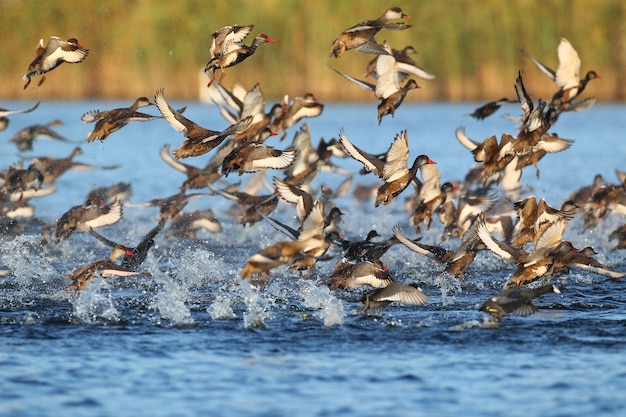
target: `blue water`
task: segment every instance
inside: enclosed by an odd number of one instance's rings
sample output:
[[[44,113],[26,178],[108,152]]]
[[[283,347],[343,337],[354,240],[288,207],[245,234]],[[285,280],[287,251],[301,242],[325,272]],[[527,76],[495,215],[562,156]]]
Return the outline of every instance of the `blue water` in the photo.
[[[356,315],[358,294],[330,290],[317,284],[335,264],[319,261],[309,281],[281,267],[275,271],[268,288],[256,292],[237,278],[246,257],[284,237],[263,222],[243,229],[225,212],[231,204],[216,196],[193,200],[186,210],[213,208],[225,230],[196,241],[173,238],[166,227],[142,267],[153,276],[96,279],[79,296],[69,296],[63,291],[74,268],[108,256],[108,249],[86,234],[76,234],[47,255],[37,251],[41,224],[51,224],[70,207],[81,203],[91,188],[123,181],[133,184],[132,204],[175,194],[185,177],[162,162],[157,152],[166,143],[176,148],[184,139],[161,120],[131,125],[111,135],[105,142],[83,143],[91,127],[79,121],[83,112],[131,104],[124,102],[44,102],[34,113],[12,116],[9,128],[0,133],[0,166],[5,168],[21,159],[42,155],[66,157],[76,145],[39,139],[33,151],[20,153],[7,140],[25,126],[58,118],[66,123],[55,130],[80,144],[85,153],[75,160],[99,166],[120,164],[119,170],[70,171],[58,179],[56,193],[35,201],[36,216],[23,235],[1,240],[1,264],[11,267],[15,275],[0,280],[0,415],[31,416],[79,415],[84,416],[136,415],[337,416],[438,415],[524,416],[619,415],[626,412],[626,358],[622,353],[626,337],[626,300],[622,282],[576,270],[552,281],[563,291],[536,300],[541,312],[525,318],[508,316],[496,327],[476,308],[499,290],[513,270],[489,254],[479,254],[463,282],[449,277],[435,282],[443,268],[398,245],[382,257],[397,280],[418,282],[430,299],[426,306],[392,305],[371,316]],[[329,105],[320,118],[307,120],[315,145],[320,137],[334,138],[342,127],[353,142],[372,153],[385,151],[396,132],[407,128],[412,156],[424,152],[437,162],[444,181],[461,179],[474,160],[453,136],[459,125],[475,140],[514,131],[514,124],[500,115],[518,112],[514,105],[480,123],[466,116],[476,103],[405,105],[378,127],[374,105]],[[538,180],[532,167],[523,173],[524,196],[532,193],[557,206],[576,188],[590,183],[597,172],[616,183],[615,169],[625,170],[625,104],[599,104],[584,112],[562,115],[553,131],[576,142],[568,151],[547,156],[540,162],[541,176]],[[359,203],[348,195],[335,202],[347,214],[341,225],[347,237],[363,237],[372,227],[388,236],[395,222],[410,231],[402,196],[389,206],[374,208],[373,202]],[[614,250],[607,234],[625,221],[622,216],[610,215],[595,228],[583,231],[580,216],[570,222],[565,237],[577,247],[594,246],[598,259],[619,271],[625,271],[624,251]],[[157,210],[126,207],[120,223],[100,230],[107,236],[134,245],[156,222]],[[172,103],[188,106],[187,117],[215,130],[226,126],[214,107],[196,103]],[[431,230],[423,232],[422,242],[437,243],[442,227],[435,221]],[[273,216],[293,223],[295,208],[281,204]],[[321,174],[313,184],[339,184],[341,175]],[[30,102],[2,102],[0,108],[30,107]],[[361,167],[352,160],[335,161],[354,172]],[[199,166],[205,165],[208,155],[184,161]],[[356,177],[356,182],[376,183],[374,176]],[[285,148],[296,130],[292,128],[285,143],[272,143]],[[229,182],[248,179],[231,174]]]

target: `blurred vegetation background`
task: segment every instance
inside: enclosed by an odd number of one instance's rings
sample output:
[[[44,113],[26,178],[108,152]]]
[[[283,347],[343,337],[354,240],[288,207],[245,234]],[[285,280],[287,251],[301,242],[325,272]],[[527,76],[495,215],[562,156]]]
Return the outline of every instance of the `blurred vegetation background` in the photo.
[[[256,33],[265,32],[277,42],[259,47],[255,55],[237,66],[228,69],[224,84],[228,86],[237,81],[248,88],[259,81],[266,98],[278,98],[285,94],[296,95],[312,92],[324,101],[371,100],[372,94],[348,82],[328,68],[331,41],[345,29],[364,20],[378,18],[388,6],[399,6],[412,17],[407,21],[414,26],[405,31],[382,31],[376,36],[379,43],[387,39],[397,50],[411,44],[419,53],[413,57],[424,69],[438,76],[435,81],[417,80],[423,88],[408,95],[407,100],[489,100],[515,96],[513,86],[518,70],[522,69],[529,94],[535,97],[550,97],[556,88],[518,49],[523,48],[545,64],[557,69],[556,47],[560,37],[566,37],[577,50],[582,60],[581,75],[593,68],[602,78],[589,84],[585,96],[594,95],[600,100],[622,100],[626,98],[626,2],[622,0],[424,0],[420,1],[252,0],[138,0],[76,1],[0,0],[0,34],[2,41],[0,60],[0,98],[134,98],[141,95],[152,96],[157,88],[165,87],[168,98],[197,99],[204,81],[200,81],[201,70],[208,60],[211,34],[220,27],[235,24],[256,26],[246,41],[249,45]],[[91,52],[86,60],[78,65],[65,64],[54,70],[41,87],[36,87],[37,79],[24,91],[21,78],[26,71],[38,40],[53,35],[67,38],[74,37]],[[332,66],[358,78],[363,78],[366,63],[373,57],[349,50],[342,58],[332,60]]]

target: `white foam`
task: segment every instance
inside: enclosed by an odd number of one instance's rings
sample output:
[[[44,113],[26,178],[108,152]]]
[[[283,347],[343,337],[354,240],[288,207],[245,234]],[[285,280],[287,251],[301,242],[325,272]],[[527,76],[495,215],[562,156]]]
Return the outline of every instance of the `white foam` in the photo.
[[[462,293],[461,279],[446,273],[437,278],[435,282],[438,286],[441,292],[441,300],[443,305],[445,306],[457,303],[457,298],[453,295]]]
[[[51,281],[58,275],[56,271],[49,261],[48,257],[42,255],[38,247],[40,239],[37,235],[27,235],[14,236],[13,240],[9,241],[3,243],[0,258],[1,263],[7,266],[20,284],[24,286],[29,286],[38,283],[46,283]]]
[[[253,290],[248,280],[240,280],[241,284],[240,285],[242,295],[244,303],[246,306],[246,310],[243,315],[243,323],[245,328],[262,328],[266,327],[265,320],[270,317],[270,313],[267,307],[267,301],[261,297],[255,290]]]
[[[152,309],[157,310],[161,318],[169,321],[174,325],[186,325],[193,324],[194,320],[189,309],[185,304],[188,296],[187,290],[176,283],[166,274],[157,274],[154,278],[157,283],[161,284],[161,288],[150,305]]]
[[[111,293],[109,284],[103,278],[96,276],[89,281],[83,290],[78,292],[75,297],[69,299],[73,307],[72,316],[81,322],[89,324],[95,324],[101,321],[110,322],[118,322],[120,315],[115,306],[114,300]]]
[[[339,325],[344,323],[345,314],[342,302],[333,295],[327,286],[318,286],[310,280],[300,280],[299,285],[300,293],[302,297],[304,305],[309,308],[316,308],[320,310],[314,315],[324,321],[325,326]]]
[[[229,298],[223,297],[213,302],[206,310],[210,315],[213,320],[217,320],[232,319],[236,318],[236,314],[234,312]]]

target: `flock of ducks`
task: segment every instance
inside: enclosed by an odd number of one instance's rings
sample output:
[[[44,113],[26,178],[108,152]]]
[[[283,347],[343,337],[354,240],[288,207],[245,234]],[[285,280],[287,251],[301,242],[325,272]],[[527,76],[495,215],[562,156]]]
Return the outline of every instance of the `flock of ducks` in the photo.
[[[222,131],[207,129],[184,116],[185,108],[175,110],[167,103],[164,89],[157,89],[153,98],[139,97],[130,107],[84,113],[82,122],[95,124],[86,142],[102,141],[132,122],[162,119],[185,138],[178,149],[161,148],[160,155],[167,164],[187,177],[175,195],[150,201],[142,205],[159,207],[159,221],[134,248],[112,241],[95,230],[120,222],[131,186],[123,183],[91,191],[82,204],[69,208],[55,223],[42,226],[42,250],[49,251],[76,233],[88,233],[112,249],[109,258],[82,266],[69,276],[69,291],[80,291],[96,276],[150,274],[138,271],[157,237],[168,223],[174,236],[195,238],[198,230],[222,231],[220,221],[209,211],[183,212],[186,203],[211,193],[234,202],[229,212],[242,227],[266,221],[287,237],[253,254],[243,261],[240,276],[262,289],[274,269],[284,264],[308,278],[318,261],[334,260],[333,250],[339,249],[342,256],[323,283],[333,290],[371,286],[358,313],[393,303],[425,304],[429,297],[416,285],[397,281],[380,258],[396,244],[442,265],[442,272],[463,279],[478,251],[488,251],[516,267],[502,291],[479,307],[498,321],[506,314],[528,315],[536,311],[531,299],[559,289],[550,284],[536,285],[571,269],[580,269],[617,279],[626,275],[596,261],[593,248],[578,249],[562,238],[569,220],[583,212],[586,227],[594,227],[609,213],[626,214],[626,174],[618,171],[619,184],[611,184],[601,178],[573,193],[558,209],[533,196],[520,197],[522,171],[531,164],[536,167],[545,154],[567,150],[574,142],[549,132],[563,111],[580,111],[594,104],[594,98],[578,99],[589,81],[600,77],[591,70],[580,80],[580,58],[564,37],[557,46],[559,65],[555,72],[523,51],[539,69],[554,81],[558,89],[548,101],[534,100],[526,90],[521,72],[515,81],[516,99],[503,98],[483,105],[470,115],[480,120],[490,116],[505,102],[518,102],[522,110],[517,136],[504,133],[499,140],[495,135],[480,141],[470,139],[462,128],[455,133],[459,143],[470,151],[477,165],[461,180],[443,181],[435,162],[428,155],[418,155],[409,163],[409,131],[401,131],[392,139],[387,152],[376,155],[354,144],[343,129],[331,141],[320,140],[315,148],[306,122],[294,134],[291,144],[280,149],[264,142],[273,136],[283,140],[302,119],[320,116],[324,107],[312,93],[299,98],[286,95],[267,112],[259,83],[247,90],[236,83],[230,90],[222,84],[228,68],[252,57],[258,46],[275,41],[261,32],[248,47],[244,42],[254,25],[222,27],[212,35],[209,60],[204,69],[209,78],[208,87],[218,109],[230,125]],[[352,83],[376,93],[378,122],[397,111],[409,90],[419,87],[413,76],[428,80],[435,79],[408,56],[416,51],[410,46],[398,50],[374,38],[382,30],[407,30],[412,26],[402,21],[409,18],[399,7],[391,7],[375,20],[364,21],[342,32],[330,46],[330,60],[358,53],[372,55],[365,68],[375,83],[359,80],[328,66]],[[10,236],[24,232],[23,222],[35,215],[29,199],[45,197],[55,190],[55,180],[69,169],[115,169],[85,165],[73,160],[82,151],[78,147],[66,158],[36,158],[25,168],[18,163],[2,172],[0,192],[3,235]],[[375,187],[356,186],[352,198],[373,202],[379,211],[403,194],[410,224],[415,227],[413,237],[396,224],[387,239],[380,239],[379,231],[373,230],[363,239],[348,240],[339,223],[343,212],[334,202],[352,187],[353,176],[336,162],[349,157],[363,165],[361,175],[374,174],[379,180]],[[41,39],[25,77],[27,88],[33,78],[41,75],[40,87],[48,73],[64,62],[79,63],[89,54],[76,40],[51,37],[45,47]],[[67,140],[52,131],[54,123],[29,127],[11,139],[20,151],[32,149],[33,140],[43,135],[62,141]],[[314,188],[310,184],[320,170],[346,175],[346,180],[333,190],[326,187]],[[430,228],[434,220],[443,223],[445,247],[421,242],[421,228]],[[293,226],[271,216],[280,201],[293,206],[299,223]],[[0,110],[0,130],[8,125],[8,116],[35,111],[39,103],[26,110]],[[223,184],[227,175],[254,173],[244,186]],[[626,224],[610,233],[620,250],[626,248]],[[210,153],[210,159],[204,168],[181,161]],[[268,169],[275,173],[270,188],[264,179]],[[155,105],[160,116],[138,111]]]

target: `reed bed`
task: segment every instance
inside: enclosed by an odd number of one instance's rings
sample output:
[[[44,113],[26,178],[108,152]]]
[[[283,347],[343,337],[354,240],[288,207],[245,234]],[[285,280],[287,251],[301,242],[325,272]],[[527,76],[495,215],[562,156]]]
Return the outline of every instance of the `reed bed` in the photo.
[[[387,6],[398,5],[411,17],[412,28],[401,32],[383,31],[376,36],[379,41],[388,40],[396,49],[412,44],[419,52],[415,59],[422,67],[438,76],[436,81],[419,81],[423,88],[407,100],[485,100],[514,95],[513,84],[518,70],[523,69],[531,95],[550,96],[555,88],[518,50],[522,47],[547,65],[557,68],[556,46],[561,36],[567,37],[578,51],[582,61],[581,73],[593,68],[603,77],[588,87],[589,92],[602,100],[623,100],[626,96],[626,4],[621,0],[512,0],[505,2],[498,0],[377,1],[369,0],[342,2],[331,0],[307,1],[283,0],[180,1],[122,0],[72,2],[23,0],[0,0],[0,35],[3,42],[0,57],[0,98],[127,98],[151,94],[156,88],[165,87],[170,98],[197,99],[201,83],[198,75],[208,59],[211,33],[220,27],[232,24],[255,24],[253,33],[265,32],[278,42],[259,49],[256,55],[241,65],[228,69],[225,85],[239,82],[248,86],[260,81],[264,92],[270,98],[313,92],[325,100],[369,100],[372,94],[348,83],[328,68],[330,44],[341,31],[363,20],[377,18]],[[64,65],[55,70],[42,87],[23,90],[21,80],[38,40],[53,35],[76,38],[91,51],[86,61],[76,66]],[[342,71],[361,78],[370,56],[351,51],[331,63]]]

